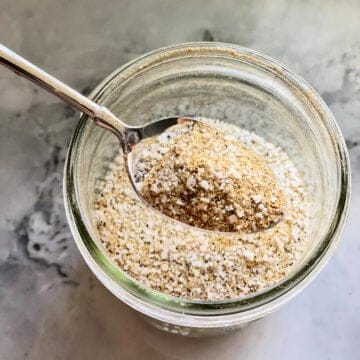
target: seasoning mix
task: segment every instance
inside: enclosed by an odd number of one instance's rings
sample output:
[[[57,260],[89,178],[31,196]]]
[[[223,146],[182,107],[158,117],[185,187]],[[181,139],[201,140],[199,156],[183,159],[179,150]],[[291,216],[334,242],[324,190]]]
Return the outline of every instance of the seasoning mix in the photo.
[[[184,173],[175,167],[176,161],[171,161],[176,177],[173,199],[158,209],[183,214],[180,209],[196,208],[193,218],[194,224],[200,222],[211,229],[214,217],[218,217],[223,230],[240,229],[240,233],[217,233],[205,232],[173,221],[154,211],[139,200],[129,180],[122,154],[118,154],[111,164],[105,177],[98,183],[95,204],[95,211],[98,234],[105,250],[112,261],[130,276],[144,285],[170,295],[187,299],[208,301],[238,298],[264,289],[283,279],[302,258],[306,245],[309,210],[307,184],[284,150],[253,133],[230,124],[214,120],[205,120],[217,129],[213,129],[219,137],[223,137],[235,147],[232,152],[218,144],[208,142],[209,154],[219,153],[218,159],[231,159],[223,164],[228,176],[210,177],[216,184],[215,193],[228,186],[234,190],[234,180],[238,174],[231,173],[237,171],[245,178],[243,168],[237,164],[237,149],[253,151],[258,157],[260,165],[266,164],[272,172],[261,171],[271,180],[262,187],[260,179],[254,179],[254,183],[260,186],[252,188],[250,179],[246,184],[249,190],[248,204],[242,204],[244,192],[232,193],[217,209],[214,198],[203,200],[209,197],[209,177],[209,161],[200,155],[194,159],[181,158],[181,152],[174,138],[189,135],[205,139],[208,134],[200,128],[190,132],[186,129],[181,133],[170,134],[170,139],[161,139],[153,144],[154,149],[145,154],[138,171],[138,184],[151,201],[161,204],[161,197],[168,189],[166,183],[161,180],[161,176],[168,176],[154,154],[164,151],[173,159],[178,150]],[[262,216],[264,217],[281,216],[281,221],[267,230],[248,233],[242,230],[253,230],[253,223],[260,228]],[[190,204],[181,195],[182,190],[189,192],[196,203]],[[204,217],[197,207],[204,202]],[[253,212],[242,216],[245,211]],[[165,144],[165,150],[160,149]]]
[[[186,122],[169,129],[160,136],[154,138],[141,153],[136,163],[135,173],[136,185],[146,201],[162,213],[181,222],[207,230],[230,232],[250,232],[264,230],[280,221],[284,213],[284,197],[275,176],[267,164],[230,134],[201,122]]]

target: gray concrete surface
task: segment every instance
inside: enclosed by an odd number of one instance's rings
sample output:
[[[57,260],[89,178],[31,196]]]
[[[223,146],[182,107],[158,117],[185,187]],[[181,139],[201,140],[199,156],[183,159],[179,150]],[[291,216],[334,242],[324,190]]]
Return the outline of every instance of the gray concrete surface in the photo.
[[[132,0],[103,1],[85,0],[0,0],[0,41],[22,54],[86,94],[113,69],[144,52],[167,44],[204,39],[235,43],[256,49],[277,58],[308,80],[322,95],[334,113],[347,140],[352,161],[354,185],[350,216],[341,242],[334,256],[324,271],[305,291],[280,311],[230,336],[207,339],[189,339],[168,335],[148,327],[136,314],[107,291],[89,271],[75,246],[66,223],[62,202],[61,181],[65,152],[78,116],[76,112],[53,97],[4,69],[0,71],[0,359],[33,359],[293,359],[360,359],[360,251],[359,233],[360,191],[360,1],[298,1],[276,0],[270,1],[194,0],[190,1]]]

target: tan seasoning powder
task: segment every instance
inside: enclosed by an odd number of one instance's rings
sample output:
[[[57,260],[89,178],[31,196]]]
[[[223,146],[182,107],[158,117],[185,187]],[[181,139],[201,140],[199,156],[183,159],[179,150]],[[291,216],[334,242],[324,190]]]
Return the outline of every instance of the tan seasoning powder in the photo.
[[[121,152],[112,162],[104,179],[98,182],[95,204],[95,212],[98,235],[109,258],[131,277],[144,285],[173,296],[189,299],[206,301],[238,298],[264,289],[283,279],[296,265],[302,257],[307,244],[307,232],[309,209],[307,198],[308,186],[292,162],[283,150],[260,137],[239,127],[214,120],[205,120],[211,124],[231,135],[262,158],[275,174],[278,180],[286,201],[283,220],[271,229],[251,234],[211,234],[178,224],[147,207],[138,199],[128,179],[123,157]]]
[[[276,178],[265,162],[238,141],[235,137],[208,124],[187,122],[181,125],[174,126],[148,144],[138,157],[135,169],[136,186],[146,201],[159,211],[178,221],[207,230],[230,232],[250,232],[264,230],[280,221],[284,213],[284,198]]]

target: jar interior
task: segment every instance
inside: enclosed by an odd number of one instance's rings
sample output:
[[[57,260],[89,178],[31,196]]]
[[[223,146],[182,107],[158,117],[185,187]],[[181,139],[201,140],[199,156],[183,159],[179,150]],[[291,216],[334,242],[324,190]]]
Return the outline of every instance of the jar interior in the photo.
[[[132,125],[140,125],[153,120],[171,116],[185,116],[213,118],[236,125],[247,130],[252,131],[284,149],[309,184],[311,213],[308,246],[299,264],[293,268],[293,273],[307,261],[316,251],[327,232],[337,209],[340,180],[335,143],[318,110],[311,102],[307,93],[292,85],[283,69],[265,67],[247,57],[236,54],[213,54],[209,49],[208,53],[202,51],[199,55],[183,53],[148,63],[146,58],[116,72],[96,90],[94,97],[96,101],[106,106],[125,122]],[[94,199],[97,181],[104,177],[108,165],[120,148],[118,141],[114,135],[97,126],[88,119],[82,127],[76,151],[77,160],[74,165],[75,183],[78,204],[82,218],[95,242],[100,246],[94,213]]]

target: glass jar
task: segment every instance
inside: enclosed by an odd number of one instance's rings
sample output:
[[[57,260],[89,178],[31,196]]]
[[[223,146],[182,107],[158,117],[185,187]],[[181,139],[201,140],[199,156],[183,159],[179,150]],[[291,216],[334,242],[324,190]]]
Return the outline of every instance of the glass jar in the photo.
[[[347,214],[350,192],[350,176],[349,161],[344,141],[331,112],[316,92],[303,80],[275,61],[255,51],[228,44],[202,42],[171,46],[151,52],[123,66],[112,73],[93,91],[91,98],[107,107],[119,117],[132,125],[137,125],[168,116],[185,116],[215,118],[255,132],[267,140],[284,148],[295,164],[311,183],[311,216],[308,246],[302,259],[287,277],[270,288],[246,297],[224,301],[207,302],[186,300],[169,296],[144,286],[130,277],[108,258],[98,239],[93,209],[96,181],[104,176],[108,164],[120,147],[114,135],[97,126],[85,116],[81,117],[69,147],[64,176],[64,194],[67,216],[75,240],[83,257],[98,279],[118,298],[142,314],[156,326],[166,331],[188,335],[212,334],[240,327],[249,322],[273,312],[301,291],[321,270],[335,249]]]

